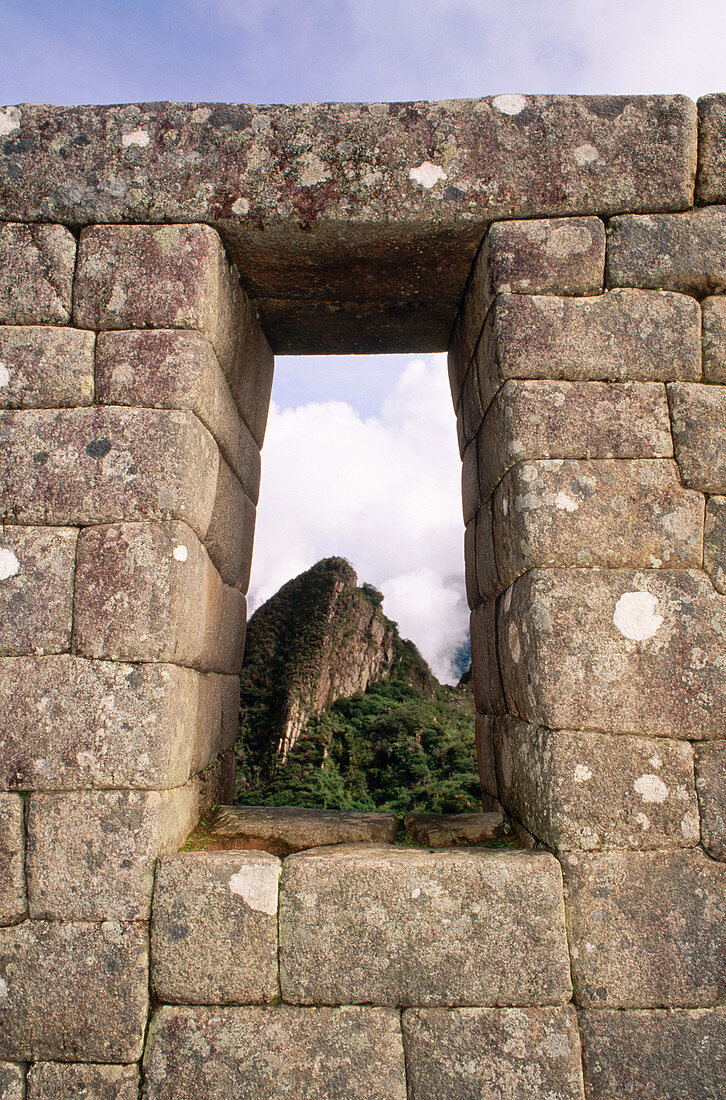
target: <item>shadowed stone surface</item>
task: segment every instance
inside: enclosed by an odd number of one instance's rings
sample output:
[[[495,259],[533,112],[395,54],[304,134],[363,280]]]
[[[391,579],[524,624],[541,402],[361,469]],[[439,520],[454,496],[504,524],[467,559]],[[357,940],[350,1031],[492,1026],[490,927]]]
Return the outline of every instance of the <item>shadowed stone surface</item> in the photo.
[[[710,497],[706,503],[704,538],[704,555],[703,562],[704,568],[709,575],[714,586],[719,592],[726,594],[726,497]]]
[[[199,332],[167,330],[107,332],[99,334],[96,358],[96,381],[98,402],[110,405],[146,406],[157,408],[189,409],[196,414],[215,439],[225,459],[241,482],[248,496],[256,503],[258,498],[260,474],[260,454],[247,426],[240,416],[210,342]]]
[[[484,793],[494,799],[499,799],[499,786],[496,772],[495,759],[494,736],[495,720],[494,716],[477,714],[475,722],[475,735],[477,759],[479,776]]]
[[[702,304],[703,338],[703,371],[704,381],[722,384],[726,383],[726,298],[719,296],[714,296],[704,300]]]
[[[0,787],[24,790],[71,790],[79,788],[130,787],[163,788],[181,785],[223,748],[233,745],[236,734],[236,702],[225,705],[235,711],[232,719],[221,720],[226,696],[232,701],[239,690],[238,678],[209,675],[167,664],[137,665],[88,660],[70,656],[46,656],[0,659],[0,676],[5,694],[4,705],[0,710]]]
[[[72,1097],[81,1100],[138,1100],[140,1081],[139,1068],[133,1065],[66,1064],[54,1062],[39,1062],[31,1067],[28,1074],[27,1100],[52,1100]]]
[[[20,1065],[8,1062],[0,1062],[0,1096],[5,1100],[25,1100],[25,1067]]]
[[[498,549],[497,564],[502,589],[508,587],[520,574],[535,567],[569,566],[694,567],[701,566],[704,504],[702,495],[683,489],[675,462],[664,460],[598,460],[594,461],[551,460],[521,462],[508,471],[494,495],[494,542]]]
[[[472,611],[470,618],[470,630],[472,657],[472,685],[476,708],[478,713],[493,714],[504,713],[507,709],[500,672],[497,648],[496,604],[494,600],[481,604]]]
[[[148,1002],[148,939],[145,927],[111,920],[101,923],[25,922],[17,927],[0,929],[0,970],[8,987],[0,1020],[0,1057],[29,1061],[35,1060],[132,1062],[141,1057]]]
[[[280,897],[280,975],[283,998],[292,1003],[371,1003],[401,1005],[501,1005],[561,1003],[570,997],[569,965],[564,936],[560,875],[551,855],[455,849],[434,853],[410,848],[347,846],[292,855],[283,864]]]
[[[501,600],[498,630],[502,675],[510,709],[530,722],[557,729],[589,729],[706,739],[723,737],[726,730],[726,600],[717,594],[701,572],[672,569],[636,572],[628,570],[537,570],[517,580]]]
[[[568,855],[562,861],[576,1003],[588,1007],[608,1006],[625,1008],[709,1006],[722,1003],[726,992],[726,867],[696,851],[632,852]]]
[[[221,1008],[161,1007],[153,1017],[144,1060],[145,1100],[184,1100],[198,1096],[237,1097],[241,1100],[270,1100],[271,1095],[292,1100],[332,1100],[333,1096],[353,1100],[406,1100],[406,1084],[399,1014],[392,1010],[352,1007],[303,1009],[283,1005],[266,1008]]]
[[[219,806],[210,822],[211,844],[226,848],[266,850],[280,857],[314,847],[341,844],[376,842],[392,843],[395,839],[399,820],[394,814],[351,812],[329,810],[280,807]]]
[[[712,493],[726,494],[726,386],[673,383],[667,387],[671,412],[676,456],[684,482],[693,488]]]
[[[42,326],[0,326],[0,406],[10,408],[85,406],[94,403],[94,334],[71,329]]]
[[[496,727],[497,765],[502,803],[536,837],[554,849],[636,848],[648,849],[697,845],[700,837],[700,823],[694,783],[693,750],[689,744],[676,741],[536,728],[509,716],[498,719]]]
[[[198,794],[194,780],[184,787],[165,791],[99,791],[31,795],[28,816],[28,892],[31,917],[55,920],[143,920],[149,917],[153,889],[156,857],[178,847],[197,822]]]
[[[49,324],[65,325],[70,319],[72,286],[76,253],[76,238],[62,225],[23,225],[15,223],[0,224],[0,324],[22,325]],[[0,200],[0,216],[4,213]]]
[[[225,584],[246,591],[249,585],[256,516],[255,506],[245,493],[242,486],[224,460],[220,456],[218,477],[214,505],[204,542],[210,557],[217,568]]]
[[[19,795],[0,793],[0,924],[12,923],[23,918],[27,911],[25,872],[24,810],[23,800]]]
[[[493,400],[477,439],[479,480],[481,499],[487,500],[507,470],[518,461],[534,459],[613,458],[621,459],[673,457],[673,444],[665,387],[657,383],[622,383],[508,380]]]
[[[404,816],[404,825],[418,843],[431,848],[438,848],[479,844],[483,841],[498,839],[507,835],[503,825],[503,817],[501,813],[492,812],[480,814],[475,813],[455,814],[415,813]]]
[[[702,844],[711,856],[726,862],[726,741],[719,741],[697,747],[695,755],[696,773],[696,786],[700,807]]]
[[[494,532],[491,500],[482,505],[477,514],[475,524],[475,538],[474,557],[477,589],[481,600],[488,600],[499,594],[503,587],[497,566],[495,553]]]
[[[280,861],[263,851],[243,855],[219,852],[188,852],[160,860],[156,874],[151,938],[152,954],[152,985],[159,1001],[192,1004],[260,1004],[279,998],[277,914]]]
[[[609,224],[609,230],[606,278],[609,286],[636,286],[694,294],[701,297],[726,290],[726,207],[709,207],[680,214],[624,215],[613,218]]]
[[[77,530],[62,528],[6,526],[0,526],[0,655],[40,654],[67,651],[70,647],[73,606],[73,591]]]
[[[479,492],[477,458],[477,443],[473,441],[466,448],[462,456],[462,493],[463,515],[465,524],[469,523],[475,515],[481,502]]]
[[[403,1013],[403,1031],[411,1100],[533,1100],[584,1100],[577,1019],[573,1008],[560,1008],[498,1009],[410,1009]]]
[[[579,1013],[588,1096],[593,1100],[612,1100],[616,1097],[635,1097],[639,1100],[721,1100],[726,1072],[726,1009],[709,1010],[651,1010],[631,1011],[587,1010]]]
[[[223,584],[200,541],[186,524],[173,521],[169,523],[130,523],[85,529],[79,538],[74,611],[74,645],[78,653],[89,657],[128,661],[166,661],[196,668],[234,674],[239,671],[244,641],[245,599],[238,591]]]
[[[210,434],[190,412],[111,408],[75,409],[0,412],[0,515],[7,521],[34,524],[93,524],[125,520],[178,518],[188,523],[201,539],[206,534],[214,502],[220,455]]]

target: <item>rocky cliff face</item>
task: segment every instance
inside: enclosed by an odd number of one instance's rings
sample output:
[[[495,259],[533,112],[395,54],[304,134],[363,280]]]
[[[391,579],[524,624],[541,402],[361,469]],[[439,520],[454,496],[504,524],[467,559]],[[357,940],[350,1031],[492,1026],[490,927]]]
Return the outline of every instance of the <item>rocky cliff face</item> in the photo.
[[[284,762],[311,717],[321,713],[338,699],[364,691],[370,683],[388,678],[393,674],[433,698],[437,684],[414,645],[401,639],[396,624],[386,618],[381,609],[381,594],[370,585],[357,586],[357,574],[345,559],[334,557],[323,560],[289,582],[255,612],[249,621],[242,681],[242,709],[268,719],[254,724],[258,730],[258,745],[251,745],[250,757],[260,759],[268,752]]]

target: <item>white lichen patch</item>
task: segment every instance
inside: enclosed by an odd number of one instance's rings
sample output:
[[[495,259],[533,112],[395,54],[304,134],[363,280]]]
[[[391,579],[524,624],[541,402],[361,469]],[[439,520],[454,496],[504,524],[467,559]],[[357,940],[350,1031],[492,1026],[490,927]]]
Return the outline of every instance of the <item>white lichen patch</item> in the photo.
[[[20,567],[20,561],[12,550],[5,548],[0,548],[0,580],[6,580],[18,574]]]
[[[21,115],[20,110],[16,107],[8,107],[0,109],[0,136],[8,136],[16,132],[20,129],[21,121]]]
[[[330,173],[321,159],[316,154],[311,152],[301,158],[302,165],[298,180],[300,186],[310,187],[324,182],[330,178]]]
[[[144,130],[136,130],[129,133],[122,135],[122,145],[125,147],[135,146],[140,147],[147,147],[150,142],[150,136],[148,132]]]
[[[592,772],[588,767],[582,764],[577,764],[574,770],[574,781],[578,783],[586,782],[592,778]]]
[[[635,817],[636,822],[640,825],[643,831],[647,831],[651,825],[650,819],[648,818],[646,814],[641,811]]]
[[[188,548],[183,544],[177,544],[173,550],[173,556],[176,561],[182,562],[186,562],[188,558]]]
[[[573,155],[576,164],[581,167],[585,167],[593,163],[599,159],[599,154],[596,148],[590,144],[584,144],[579,146],[574,150]]]
[[[428,161],[424,161],[421,165],[410,169],[409,174],[410,179],[427,189],[434,187],[437,183],[446,180],[447,176],[443,168]]]
[[[585,226],[559,226],[551,234],[546,241],[545,252],[550,256],[563,259],[569,256],[584,253],[592,246],[592,234]]]
[[[557,509],[566,511],[570,513],[577,511],[579,507],[578,503],[564,492],[561,491],[557,493],[555,500],[555,505]]]
[[[527,101],[525,96],[518,94],[502,94],[497,96],[492,100],[492,104],[495,109],[507,115],[518,115],[527,105]]]
[[[6,981],[2,978],[0,978],[0,999],[4,999],[8,997],[9,993],[9,987]]]
[[[518,629],[516,623],[509,623],[508,638],[510,651],[514,664],[519,663],[522,655],[522,648]]]
[[[421,892],[420,888],[416,887],[411,892],[411,897],[412,899],[416,899],[420,897],[421,896]]]
[[[625,593],[618,599],[613,617],[614,624],[621,634],[631,640],[638,641],[643,641],[653,637],[664,622],[663,616],[657,614],[658,598],[647,592],[636,591]]]
[[[246,198],[240,197],[232,204],[231,210],[233,214],[240,216],[245,215],[249,212],[250,204]]]
[[[229,879],[229,888],[232,894],[241,898],[250,909],[272,916],[276,916],[278,903],[278,875],[271,873],[270,867],[243,864],[238,872]]]
[[[200,107],[193,110],[190,117],[193,123],[200,124],[207,121],[211,114],[211,109],[206,107]]]
[[[681,822],[681,831],[684,839],[689,840],[698,841],[700,837],[700,820],[699,815],[695,812],[691,811],[685,815]]]
[[[651,773],[647,773],[639,777],[634,783],[634,789],[646,803],[663,803],[667,798],[669,794],[669,789],[659,776]]]
[[[11,375],[9,370],[4,363],[0,363],[0,388],[3,388],[9,385]]]

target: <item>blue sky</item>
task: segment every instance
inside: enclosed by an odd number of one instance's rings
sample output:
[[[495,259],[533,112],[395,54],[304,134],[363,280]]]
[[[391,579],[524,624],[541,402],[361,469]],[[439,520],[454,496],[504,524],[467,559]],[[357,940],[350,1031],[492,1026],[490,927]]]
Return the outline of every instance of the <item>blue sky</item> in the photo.
[[[692,97],[726,88],[726,3],[722,0],[280,0],[44,0],[0,0],[0,102],[101,103],[163,100],[279,102],[434,99],[516,93],[619,93],[684,92]],[[349,556],[361,577],[384,590],[386,611],[414,638],[439,675],[447,675],[447,654],[466,634],[458,460],[443,357],[383,357],[353,361],[334,357],[279,360],[266,446],[251,597],[253,607],[292,575],[328,553]]]

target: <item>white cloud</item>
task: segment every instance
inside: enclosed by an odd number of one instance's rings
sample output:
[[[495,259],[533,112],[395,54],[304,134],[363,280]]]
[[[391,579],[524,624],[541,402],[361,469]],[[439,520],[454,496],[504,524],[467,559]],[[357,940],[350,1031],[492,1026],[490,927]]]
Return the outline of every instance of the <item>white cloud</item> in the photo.
[[[448,653],[465,636],[468,622],[463,585],[463,528],[460,499],[460,465],[444,355],[433,355],[410,360],[392,386],[379,417],[361,418],[351,406],[342,402],[313,403],[290,409],[272,408],[263,457],[263,477],[250,599],[254,609],[284,582],[325,556],[340,555],[352,561],[361,582],[373,583],[385,593],[384,611],[401,624],[402,633],[414,640],[439,677],[449,675]],[[341,369],[354,369],[354,359],[341,360]]]

